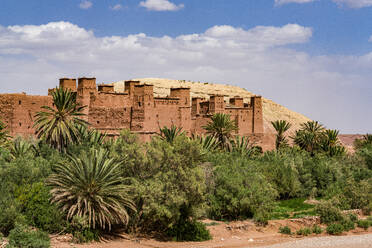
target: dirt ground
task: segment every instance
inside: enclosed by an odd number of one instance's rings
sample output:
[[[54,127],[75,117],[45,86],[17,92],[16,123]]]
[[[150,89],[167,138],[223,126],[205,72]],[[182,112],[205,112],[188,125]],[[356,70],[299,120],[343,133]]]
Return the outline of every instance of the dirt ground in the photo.
[[[229,247],[233,248],[254,247],[260,247],[312,237],[317,237],[328,236],[325,233],[318,235],[313,234],[307,237],[302,237],[294,235],[285,235],[278,233],[279,227],[287,225],[291,228],[292,232],[304,227],[311,227],[315,224],[319,224],[319,220],[316,216],[302,219],[282,220],[270,221],[266,227],[257,226],[251,221],[241,221],[228,223],[211,221],[208,220],[203,222],[211,224],[208,227],[213,237],[213,240],[202,242],[163,242],[152,239],[138,238],[130,236],[126,236],[121,239],[117,239],[99,243],[95,242],[88,244],[72,244],[70,236],[58,236],[52,237],[52,247],[61,248],[69,248],[73,247],[80,248],[120,248],[124,247],[133,248],[149,248],[147,247],[158,248],[216,248]],[[367,231],[358,228],[342,235],[349,235],[372,234],[372,227]],[[324,230],[326,228],[322,226]]]

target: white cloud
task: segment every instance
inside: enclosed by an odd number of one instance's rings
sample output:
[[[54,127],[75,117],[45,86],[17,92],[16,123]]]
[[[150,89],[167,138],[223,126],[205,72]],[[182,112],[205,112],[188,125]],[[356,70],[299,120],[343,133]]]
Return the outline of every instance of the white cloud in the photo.
[[[156,11],[176,11],[181,9],[184,8],[184,4],[181,4],[177,5],[167,0],[146,0],[140,2],[140,6],[144,7],[149,10]]]
[[[111,7],[110,8],[110,9],[115,10],[120,10],[124,7],[120,4],[117,4]]]
[[[80,8],[83,9],[88,9],[92,7],[93,5],[93,3],[92,2],[87,0],[83,0],[79,5]]]
[[[372,6],[372,0],[334,0],[332,1],[342,6],[343,5],[345,5],[351,8],[359,8],[368,7]]]
[[[0,92],[18,92],[23,91],[35,94],[46,94],[46,89],[57,86],[59,77],[96,76],[99,82],[110,82],[139,77],[160,77],[222,83],[232,83],[269,98],[288,107],[325,123],[331,128],[342,128],[342,132],[371,132],[369,123],[372,123],[372,114],[368,107],[372,105],[371,99],[372,89],[370,82],[372,75],[372,52],[362,56],[312,56],[289,45],[310,42],[313,29],[295,24],[290,24],[279,27],[267,26],[260,26],[247,30],[230,26],[214,26],[201,33],[180,35],[176,37],[153,37],[142,33],[125,36],[115,36],[97,37],[93,32],[67,22],[56,22],[38,26],[33,25],[0,27]]]
[[[286,4],[291,3],[296,3],[300,4],[304,3],[308,3],[313,2],[318,0],[275,0],[275,4],[278,5]]]

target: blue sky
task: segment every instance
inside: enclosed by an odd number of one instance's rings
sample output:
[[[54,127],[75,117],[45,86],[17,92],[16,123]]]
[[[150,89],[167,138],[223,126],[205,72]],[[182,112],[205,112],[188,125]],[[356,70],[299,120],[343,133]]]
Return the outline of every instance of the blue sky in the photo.
[[[234,84],[271,99],[310,118],[319,120],[330,128],[336,128],[345,133],[361,133],[372,132],[372,21],[372,0],[197,0],[25,0],[0,0],[0,88],[0,92],[26,92],[32,94],[45,94],[47,87],[54,87],[59,76],[75,77],[87,75],[96,76],[99,81],[117,81],[134,77],[162,77]]]

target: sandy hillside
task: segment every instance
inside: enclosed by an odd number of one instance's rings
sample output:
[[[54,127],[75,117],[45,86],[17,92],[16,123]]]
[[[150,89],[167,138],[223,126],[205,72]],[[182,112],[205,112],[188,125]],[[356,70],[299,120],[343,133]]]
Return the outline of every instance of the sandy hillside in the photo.
[[[155,95],[164,97],[170,94],[170,88],[179,87],[191,87],[191,97],[203,97],[208,99],[210,94],[216,94],[225,95],[227,103],[230,97],[239,96],[243,97],[245,102],[249,102],[250,97],[255,94],[246,90],[246,89],[235,86],[219,84],[205,83],[187,81],[153,78],[144,78],[140,79],[132,79],[137,80],[143,83],[153,84],[154,86]],[[299,128],[299,125],[304,122],[309,121],[310,119],[301,114],[292,111],[268,99],[263,98],[263,106],[264,124],[265,132],[274,132],[274,131],[271,125],[271,121],[280,120],[278,119],[286,120],[293,125],[290,132]],[[124,80],[114,83],[115,92],[124,92]]]

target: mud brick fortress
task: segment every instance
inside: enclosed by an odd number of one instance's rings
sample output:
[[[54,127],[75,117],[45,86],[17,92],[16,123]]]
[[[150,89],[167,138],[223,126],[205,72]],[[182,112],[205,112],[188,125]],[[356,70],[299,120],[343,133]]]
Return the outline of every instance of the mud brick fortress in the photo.
[[[106,133],[111,136],[117,136],[122,129],[129,129],[137,134],[144,140],[149,140],[151,136],[159,132],[159,127],[175,125],[182,128],[188,135],[205,133],[203,127],[210,121],[210,117],[216,113],[222,113],[229,114],[239,128],[236,134],[243,136],[253,136],[259,139],[264,133],[263,126],[262,100],[260,96],[251,97],[250,103],[244,103],[242,98],[238,96],[231,98],[226,103],[223,95],[211,95],[209,99],[197,98],[190,98],[190,88],[172,88],[167,97],[154,97],[153,85],[141,84],[137,81],[125,81],[125,93],[115,93],[113,84],[102,84],[97,87],[95,78],[84,78],[74,79],[62,78],[59,86],[75,92],[77,101],[80,105],[86,106],[85,110],[85,117],[92,127]],[[48,96],[35,96],[23,94],[0,94],[0,119],[4,121],[12,135],[34,135],[35,131],[33,127],[36,113],[41,110],[41,106],[53,106],[51,94],[54,89],[49,89]]]

